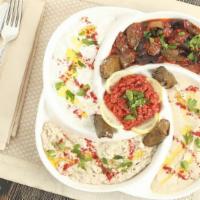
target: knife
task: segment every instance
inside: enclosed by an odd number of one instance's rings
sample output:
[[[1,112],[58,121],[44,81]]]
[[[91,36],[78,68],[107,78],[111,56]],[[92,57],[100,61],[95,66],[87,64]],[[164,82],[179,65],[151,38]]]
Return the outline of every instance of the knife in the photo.
[[[1,33],[3,26],[4,20],[8,9],[8,5],[10,5],[6,2],[0,5],[0,33]]]

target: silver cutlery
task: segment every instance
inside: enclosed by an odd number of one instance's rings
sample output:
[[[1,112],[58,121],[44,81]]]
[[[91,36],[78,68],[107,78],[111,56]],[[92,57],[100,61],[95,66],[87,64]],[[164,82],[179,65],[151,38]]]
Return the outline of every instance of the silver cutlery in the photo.
[[[18,35],[21,22],[23,7],[23,0],[10,0],[9,7],[4,21],[3,28],[1,34],[3,40],[3,44],[0,49],[0,64],[2,63],[3,59],[3,55],[6,48],[7,44],[17,38]]]
[[[0,5],[0,34],[1,32],[3,27],[3,23],[7,12],[8,7],[8,3],[6,2],[4,2],[4,3]]]

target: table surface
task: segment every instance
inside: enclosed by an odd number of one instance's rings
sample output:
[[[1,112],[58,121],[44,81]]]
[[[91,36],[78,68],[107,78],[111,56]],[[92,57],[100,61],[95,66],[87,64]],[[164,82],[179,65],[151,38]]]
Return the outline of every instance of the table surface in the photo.
[[[58,195],[40,190],[23,185],[19,184],[9,181],[2,179],[0,179],[0,200],[71,200],[71,199]],[[179,0],[177,1],[181,1],[189,3],[200,6],[200,0]]]

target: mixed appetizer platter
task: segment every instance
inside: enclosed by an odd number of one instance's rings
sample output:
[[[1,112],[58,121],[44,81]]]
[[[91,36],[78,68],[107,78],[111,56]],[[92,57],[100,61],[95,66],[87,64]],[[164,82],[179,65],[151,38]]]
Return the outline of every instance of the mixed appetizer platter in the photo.
[[[168,12],[144,13],[131,9],[107,7],[97,7],[82,11],[72,16],[60,25],[51,38],[45,54],[43,70],[43,88],[36,121],[36,142],[39,154],[43,163],[51,174],[63,183],[74,188],[92,192],[100,192],[119,191],[136,196],[152,199],[171,199],[185,196],[200,188],[200,76],[200,22],[195,18],[178,13]],[[102,20],[102,14],[106,20]]]

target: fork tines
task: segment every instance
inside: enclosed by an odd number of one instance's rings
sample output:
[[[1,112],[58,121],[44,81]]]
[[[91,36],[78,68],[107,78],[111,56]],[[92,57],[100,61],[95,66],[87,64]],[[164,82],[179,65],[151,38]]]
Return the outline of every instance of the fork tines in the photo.
[[[5,22],[6,25],[15,26],[15,27],[19,26],[21,20],[22,14],[23,0],[10,0],[9,9],[8,8],[7,16]]]

